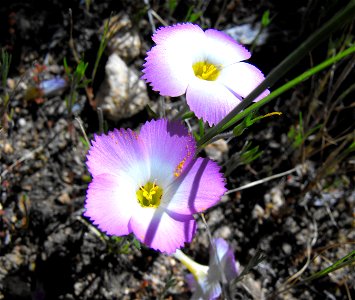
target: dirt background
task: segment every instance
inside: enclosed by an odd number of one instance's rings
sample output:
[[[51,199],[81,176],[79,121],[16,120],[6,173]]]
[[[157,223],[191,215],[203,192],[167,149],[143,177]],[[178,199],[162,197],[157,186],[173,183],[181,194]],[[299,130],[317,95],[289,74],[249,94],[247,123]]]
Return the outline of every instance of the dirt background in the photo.
[[[121,239],[103,236],[82,216],[86,190],[90,177],[85,165],[86,146],[77,118],[81,121],[89,138],[100,129],[96,107],[100,87],[105,81],[105,65],[113,51],[118,53],[129,68],[139,76],[146,52],[152,45],[152,26],[145,1],[93,1],[87,8],[85,1],[3,1],[0,8],[0,47],[5,49],[13,56],[6,88],[11,96],[8,112],[3,118],[0,136],[0,299],[189,299],[191,294],[184,280],[186,269],[174,259],[145,248],[138,249],[131,243],[132,237]],[[354,289],[354,268],[345,268],[319,279],[292,287],[285,282],[305,266],[299,281],[330,265],[354,249],[354,172],[355,160],[348,148],[354,137],[354,89],[343,97],[343,92],[354,84],[354,58],[349,57],[284,94],[259,111],[260,115],[279,110],[283,115],[265,118],[234,139],[209,145],[204,153],[219,162],[228,174],[228,188],[233,189],[284,171],[296,169],[283,177],[224,196],[220,204],[205,213],[212,236],[225,238],[231,245],[243,269],[259,248],[266,258],[242,280],[233,286],[234,299],[350,299]],[[177,1],[175,9],[169,9],[169,1],[150,1],[151,9],[167,24],[192,20],[203,26],[223,30],[246,24],[256,27],[266,9],[270,11],[271,22],[264,31],[265,40],[254,46],[251,61],[266,74],[312,33],[334,15],[348,1],[323,1],[315,0],[217,1]],[[87,89],[79,88],[75,104],[70,114],[65,100],[70,93],[70,86],[45,95],[33,91],[40,83],[58,76],[68,81],[63,65],[64,57],[73,69],[77,65],[76,54],[89,64],[86,74],[91,74],[100,43],[104,21],[111,16],[118,25],[114,37],[121,46],[123,36],[137,36],[141,44],[116,50],[111,44],[103,54],[95,79]],[[135,128],[153,116],[147,104],[158,113],[165,112],[168,118],[181,109],[182,99],[162,99],[147,87],[146,100],[138,110],[127,108],[125,116],[112,121],[104,114],[105,128],[126,127]],[[353,40],[351,24],[340,29],[305,58],[275,85],[280,86],[342,48],[347,37]],[[208,236],[198,215],[199,230],[193,242],[185,248],[187,254],[204,264],[208,263]],[[262,155],[251,162],[246,161],[242,151],[248,141],[263,151]],[[304,137],[299,145],[295,147],[292,129]],[[158,27],[163,24],[153,15],[153,24]],[[195,130],[197,123],[191,119],[188,124]],[[277,293],[287,287],[291,288],[283,293]],[[108,86],[100,91],[105,95]]]

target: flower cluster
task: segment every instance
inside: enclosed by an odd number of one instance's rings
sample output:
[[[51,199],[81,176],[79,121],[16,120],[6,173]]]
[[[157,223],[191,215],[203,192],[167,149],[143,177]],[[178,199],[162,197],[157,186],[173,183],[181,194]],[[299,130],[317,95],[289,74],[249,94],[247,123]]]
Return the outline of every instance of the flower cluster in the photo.
[[[88,188],[84,214],[103,231],[110,235],[122,236],[132,233],[143,243],[156,250],[171,254],[192,240],[196,230],[196,222],[193,215],[204,211],[217,203],[225,192],[225,181],[217,164],[207,158],[196,158],[196,143],[192,136],[181,123],[162,119],[145,123],[138,133],[128,129],[115,130],[103,135],[95,135],[87,157],[87,165],[93,179]],[[161,95],[174,97],[186,94],[187,103],[196,116],[212,125],[218,123],[264,79],[263,74],[254,66],[243,61],[250,58],[251,53],[223,32],[211,29],[204,31],[197,25],[186,23],[159,29],[152,37],[156,45],[148,52],[143,71],[143,78]],[[213,299],[221,293],[220,283],[222,274],[217,267],[217,262],[222,265],[222,272],[229,279],[237,275],[233,253],[225,241],[218,238],[215,242],[216,252],[211,252],[210,266],[200,266],[193,274],[195,280],[189,280],[195,290],[194,299]],[[270,92],[266,89],[255,101],[266,96]],[[178,251],[174,255],[183,261],[183,253]]]
[[[153,90],[157,91],[163,96],[169,96],[173,97],[180,96],[186,93],[187,104],[197,117],[202,119],[212,125],[216,124],[220,121],[257,86],[264,80],[263,73],[253,65],[243,62],[251,57],[251,53],[225,33],[212,29],[203,31],[199,26],[189,23],[160,28],[152,37],[156,45],[148,52],[143,71],[143,78],[152,85]],[[270,91],[266,90],[255,100],[257,101],[268,95]]]
[[[89,217],[99,228],[108,234],[120,236],[132,233],[143,243],[152,248],[169,254],[173,253],[186,242],[190,242],[195,234],[196,224],[193,214],[204,211],[218,202],[226,190],[224,179],[217,164],[206,158],[195,158],[196,143],[183,124],[162,119],[145,123],[138,134],[130,130],[115,130],[105,135],[96,135],[87,156],[87,165],[93,178],[88,188],[85,207],[85,216]]]

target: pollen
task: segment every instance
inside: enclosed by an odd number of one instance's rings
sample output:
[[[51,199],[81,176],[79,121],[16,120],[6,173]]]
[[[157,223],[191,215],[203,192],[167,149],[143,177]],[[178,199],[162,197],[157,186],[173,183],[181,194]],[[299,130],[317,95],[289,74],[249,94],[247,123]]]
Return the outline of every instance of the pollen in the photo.
[[[163,194],[163,189],[159,186],[154,183],[156,182],[149,182],[144,185],[145,186],[140,186],[140,187],[136,192],[137,199],[139,203],[142,207],[152,207],[157,208],[160,204],[161,199]]]
[[[191,155],[191,151],[189,149],[188,145],[186,145],[187,154],[186,155],[179,163],[176,167],[174,172],[174,176],[177,177],[179,177],[181,174],[185,164],[187,160]]]
[[[175,169],[174,175],[176,176],[174,177],[179,177],[181,175],[182,171],[183,168],[187,158],[186,156],[177,166]]]
[[[217,66],[213,64],[203,61],[201,62],[197,62],[192,66],[195,76],[203,80],[212,81],[216,80],[218,77],[220,73],[220,68]]]

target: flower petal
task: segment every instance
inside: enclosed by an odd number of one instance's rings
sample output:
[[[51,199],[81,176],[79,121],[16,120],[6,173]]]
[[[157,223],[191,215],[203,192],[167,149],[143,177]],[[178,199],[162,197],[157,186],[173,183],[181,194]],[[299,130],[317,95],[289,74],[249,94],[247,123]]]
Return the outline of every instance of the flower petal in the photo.
[[[185,242],[191,242],[196,230],[196,222],[192,216],[179,216],[167,213],[161,209],[139,207],[139,208],[134,211],[130,223],[130,227],[136,236],[141,242],[154,249],[169,254],[173,253],[184,245]]]
[[[184,126],[179,122],[169,122],[166,120],[162,119],[160,120],[147,122],[142,126],[139,137],[143,140],[150,161],[151,175],[151,180],[156,180],[158,185],[162,185],[163,191],[176,177],[175,173],[180,174],[193,158],[195,153],[196,145],[195,141]]]
[[[216,81],[223,84],[227,87],[233,91],[238,95],[244,98],[264,80],[264,76],[260,70],[254,66],[247,63],[241,62],[229,66],[221,70],[220,74]],[[257,97],[256,101],[260,100],[269,94],[269,90],[265,90],[262,94]]]
[[[216,81],[210,81],[204,80],[194,77],[191,81],[187,89],[186,95],[187,103],[192,111],[193,111],[198,118],[202,118],[203,120],[208,122],[211,126],[216,124],[226,116],[240,101],[236,96],[223,85]]]
[[[189,273],[185,277],[185,279],[191,291],[195,291],[198,287],[198,284],[193,275]]]
[[[144,183],[149,176],[147,158],[142,141],[134,131],[121,129],[119,130],[116,129],[108,133],[108,135],[95,135],[95,140],[94,140],[87,156],[87,165],[89,170],[93,177],[94,177],[100,174],[107,173],[118,175],[122,173],[127,174],[140,184]]]
[[[111,235],[116,235],[120,236],[129,234],[131,231],[128,226],[130,218],[138,203],[136,198],[134,185],[130,179],[123,176],[119,177],[111,174],[102,174],[94,177],[88,188],[85,205],[86,210],[84,215],[88,217],[103,231]]]
[[[220,167],[214,162],[206,158],[198,158],[189,164],[183,174],[174,181],[163,196],[161,205],[169,210],[179,214],[188,215],[203,211],[216,204],[221,198],[226,191],[224,178],[220,172]]]
[[[206,52],[207,58],[211,63],[215,63],[218,65],[227,66],[234,63],[249,59],[251,56],[250,52],[231,37],[227,34],[223,32],[213,29],[205,30],[205,34],[208,39],[208,46],[205,50]]]
[[[163,96],[168,96],[175,97],[184,94],[191,78],[194,74],[192,67],[193,63],[196,59],[196,56],[200,55],[206,43],[206,38],[202,29],[196,25],[190,24],[178,24],[174,26],[160,28],[152,38],[157,44],[147,53],[146,62],[144,66],[142,78],[146,80],[152,87],[154,91],[158,91]]]
[[[167,96],[176,97],[184,94],[188,85],[190,79],[193,75],[192,62],[192,58],[186,53],[179,54],[177,49],[166,49],[160,46],[155,46],[147,53],[146,62],[143,66],[144,66],[142,79],[146,80],[151,86],[154,91],[158,91],[163,96]]]
[[[196,38],[201,39],[205,39],[204,35],[204,31],[197,25],[190,23],[181,23],[171,26],[161,27],[157,29],[156,33],[152,37],[153,41],[158,45],[162,45],[169,48],[169,45],[174,44],[191,46],[197,42]]]
[[[233,250],[230,246],[225,240],[221,238],[216,238],[218,239],[214,239],[214,245],[216,250],[217,258],[214,253],[214,249],[212,246],[210,249],[210,256],[209,267],[210,267],[208,275],[209,280],[213,281],[217,280],[221,280],[221,277],[218,264],[217,257],[218,257],[220,263],[222,268],[222,270],[225,275],[227,280],[233,280],[238,274],[236,263]]]
[[[219,281],[209,281],[206,277],[202,278],[199,278],[197,283],[194,284],[194,278],[192,274],[189,274],[185,276],[185,277],[191,290],[193,291],[193,296],[192,294],[191,300],[206,300],[204,299],[212,300],[216,299],[221,295],[222,291]]]

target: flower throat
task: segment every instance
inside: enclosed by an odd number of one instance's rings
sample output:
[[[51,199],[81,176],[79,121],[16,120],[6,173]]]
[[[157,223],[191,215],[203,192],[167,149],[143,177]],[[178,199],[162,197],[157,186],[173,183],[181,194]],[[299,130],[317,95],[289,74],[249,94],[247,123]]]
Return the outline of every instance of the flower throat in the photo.
[[[216,80],[218,77],[220,73],[220,69],[215,65],[207,62],[201,61],[203,62],[197,62],[192,66],[195,76],[203,80],[212,81]]]
[[[142,186],[138,189],[136,193],[137,199],[139,203],[142,207],[152,207],[156,208],[160,205],[160,201],[163,193],[163,189],[154,183],[150,182],[149,182]]]

